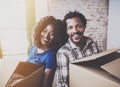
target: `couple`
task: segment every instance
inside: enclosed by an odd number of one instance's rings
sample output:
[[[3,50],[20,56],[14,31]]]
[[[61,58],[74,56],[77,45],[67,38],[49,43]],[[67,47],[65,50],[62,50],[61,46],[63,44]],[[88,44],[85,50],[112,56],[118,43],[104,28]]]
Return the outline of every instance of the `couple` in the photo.
[[[76,60],[86,57],[99,52],[99,50],[97,44],[93,42],[93,40],[83,35],[86,27],[87,22],[85,16],[80,13],[76,11],[72,12],[70,10],[64,17],[63,21],[55,19],[53,16],[47,16],[42,18],[35,27],[33,34],[33,44],[30,50],[29,57],[27,61],[32,63],[40,65],[40,64],[45,63],[45,74],[43,82],[43,87],[52,87],[52,84],[54,76],[55,71],[56,71],[57,79],[57,87],[69,87],[69,63]]]

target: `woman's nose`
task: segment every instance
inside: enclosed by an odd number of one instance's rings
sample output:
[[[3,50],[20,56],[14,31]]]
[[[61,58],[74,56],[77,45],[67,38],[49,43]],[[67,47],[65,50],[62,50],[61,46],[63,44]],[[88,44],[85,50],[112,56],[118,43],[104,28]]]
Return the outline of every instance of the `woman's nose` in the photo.
[[[44,34],[45,38],[49,38],[49,34],[47,33]]]

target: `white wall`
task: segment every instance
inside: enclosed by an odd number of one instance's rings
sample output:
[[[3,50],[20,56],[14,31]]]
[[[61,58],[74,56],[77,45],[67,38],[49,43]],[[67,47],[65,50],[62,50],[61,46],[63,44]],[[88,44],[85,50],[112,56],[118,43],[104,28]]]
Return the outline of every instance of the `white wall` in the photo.
[[[109,10],[108,23],[108,30],[107,45],[107,49],[115,48],[120,47],[120,0],[110,0],[109,6]]]
[[[35,10],[36,18],[36,22],[37,22],[43,17],[48,15],[48,9],[47,4],[47,0],[35,0]]]

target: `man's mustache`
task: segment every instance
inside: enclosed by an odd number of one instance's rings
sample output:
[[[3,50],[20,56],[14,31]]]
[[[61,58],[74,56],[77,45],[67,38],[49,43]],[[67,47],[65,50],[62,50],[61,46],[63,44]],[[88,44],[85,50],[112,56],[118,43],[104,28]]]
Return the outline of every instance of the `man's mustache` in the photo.
[[[78,35],[82,35],[84,34],[80,32],[76,32],[71,35],[72,36],[76,34]]]

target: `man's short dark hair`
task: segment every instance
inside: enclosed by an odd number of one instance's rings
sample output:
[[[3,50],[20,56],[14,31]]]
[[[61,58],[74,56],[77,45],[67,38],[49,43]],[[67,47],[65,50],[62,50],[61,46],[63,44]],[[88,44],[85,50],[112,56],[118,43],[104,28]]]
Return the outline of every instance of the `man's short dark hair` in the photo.
[[[87,21],[85,17],[82,13],[80,13],[77,11],[72,11],[74,12],[69,11],[64,17],[63,21],[66,22],[67,19],[75,17],[78,17],[81,21],[84,27],[86,27],[86,23],[87,25],[86,21]]]

